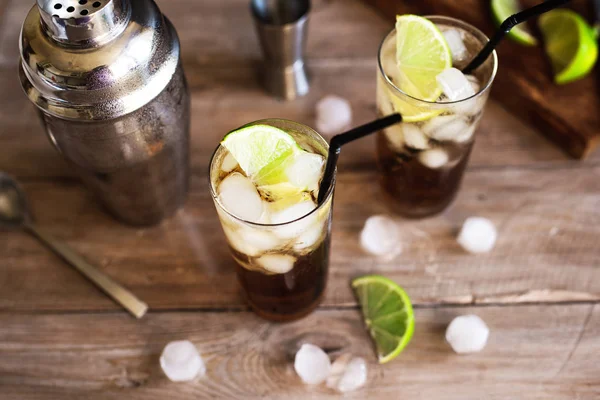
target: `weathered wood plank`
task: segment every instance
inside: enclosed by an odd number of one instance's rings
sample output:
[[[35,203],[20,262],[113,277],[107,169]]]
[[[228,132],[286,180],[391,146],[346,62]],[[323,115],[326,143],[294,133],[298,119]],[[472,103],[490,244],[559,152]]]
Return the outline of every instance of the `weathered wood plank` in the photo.
[[[361,252],[358,242],[359,233],[367,216],[387,211],[381,200],[375,170],[369,164],[365,170],[353,172],[343,168],[336,191],[331,268],[326,305],[355,305],[348,282],[355,275],[376,272],[386,274],[403,285],[417,304],[458,303],[498,303],[600,300],[600,166],[552,170],[541,168],[471,169],[456,202],[444,215],[419,221],[397,220],[402,229],[404,253],[391,262],[379,261]],[[25,187],[40,225],[59,238],[66,241],[113,277],[130,288],[155,309],[165,309],[241,307],[232,265],[206,185],[205,171],[197,171],[193,179],[192,190],[185,211],[157,228],[138,230],[120,225],[101,211],[87,192],[75,181],[28,183]],[[0,232],[0,310],[100,310],[117,308],[82,278],[32,239],[19,232]],[[463,253],[454,240],[455,233],[466,216],[481,215],[494,220],[500,230],[497,246],[490,254],[476,256]]]
[[[300,321],[289,324],[269,324],[250,313],[151,313],[138,322],[124,314],[22,315],[0,314],[0,387],[3,399],[111,399],[122,397],[133,400],[208,398],[247,399],[251,398],[274,399],[331,399],[340,397],[324,386],[308,387],[300,382],[293,369],[293,354],[302,342],[313,342],[327,349],[333,357],[346,352],[365,357],[370,367],[367,387],[343,397],[354,399],[378,399],[401,398],[448,400],[469,399],[553,399],[597,399],[600,395],[597,358],[600,353],[600,307],[591,305],[545,306],[424,309],[416,310],[416,331],[411,343],[399,358],[383,366],[377,364],[357,310],[319,311]],[[207,376],[190,383],[176,384],[168,381],[158,367],[158,357],[166,342],[188,338],[197,345],[207,364]],[[460,356],[453,353],[443,339],[445,327],[455,315],[475,312],[486,321],[492,332],[484,352],[468,356]]]
[[[282,398],[338,398],[325,388],[308,388],[298,382],[291,366],[292,353],[301,341],[314,341],[336,354],[346,351],[368,358],[371,367],[368,387],[345,398],[486,399],[591,399],[600,397],[597,360],[600,349],[600,308],[592,304],[418,309],[415,339],[400,359],[384,367],[376,365],[357,310],[336,308],[356,305],[347,284],[354,275],[379,271],[402,283],[418,305],[441,304],[600,301],[599,249],[600,169],[596,160],[583,165],[564,161],[565,157],[495,103],[490,103],[463,190],[456,204],[442,216],[422,221],[401,221],[405,252],[393,262],[381,262],[359,252],[357,236],[366,216],[385,211],[375,182],[373,144],[369,139],[344,150],[336,202],[331,275],[325,306],[336,309],[322,310],[299,322],[283,325],[266,323],[247,311],[223,312],[222,308],[243,309],[230,259],[206,186],[206,163],[217,141],[226,131],[248,121],[269,116],[283,116],[312,125],[314,102],[329,92],[351,99],[357,125],[374,117],[374,59],[378,42],[390,25],[356,0],[315,1],[309,44],[310,65],[314,79],[310,96],[292,103],[279,103],[264,94],[254,79],[259,53],[245,1],[159,1],[182,35],[185,65],[193,91],[192,191],[186,210],[157,228],[141,230],[121,226],[103,213],[49,146],[16,80],[16,39],[28,2],[0,0],[0,169],[22,177],[40,225],[84,254],[89,260],[147,300],[154,311],[138,322],[123,313],[79,314],[70,312],[118,309],[83,278],[22,232],[0,232],[0,399],[86,399]],[[193,340],[203,352],[209,368],[208,377],[191,384],[170,384],[159,370],[157,359],[166,341],[185,338]],[[493,329],[489,345],[483,353],[468,357],[455,356],[443,341],[443,329],[454,315],[476,311]],[[451,237],[465,215],[487,215],[500,226],[500,240],[494,252],[485,256],[465,255]],[[213,309],[221,312],[155,312],[179,309]]]
[[[5,8],[6,8],[8,4],[8,0],[0,0],[0,18],[3,16]],[[2,20],[0,19],[0,25],[2,22]]]
[[[21,25],[27,12],[33,4],[33,2],[13,0],[0,0],[0,67],[13,65],[17,65],[18,59],[18,38]]]

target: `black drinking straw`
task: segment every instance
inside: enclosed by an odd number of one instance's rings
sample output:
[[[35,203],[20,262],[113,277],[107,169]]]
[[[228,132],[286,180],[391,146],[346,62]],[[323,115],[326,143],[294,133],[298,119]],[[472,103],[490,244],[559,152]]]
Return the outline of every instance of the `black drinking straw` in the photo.
[[[344,133],[336,135],[331,139],[329,149],[326,166],[321,183],[319,187],[318,202],[319,206],[323,202],[333,181],[336,166],[342,146],[348,143],[368,135],[402,121],[402,116],[398,113],[393,114],[358,127]]]
[[[492,53],[498,44],[513,27],[533,17],[538,16],[546,12],[563,5],[571,0],[548,0],[531,8],[529,8],[524,10],[511,16],[502,22],[499,28],[491,39],[487,43],[484,47],[462,71],[465,74],[469,74],[479,67]]]

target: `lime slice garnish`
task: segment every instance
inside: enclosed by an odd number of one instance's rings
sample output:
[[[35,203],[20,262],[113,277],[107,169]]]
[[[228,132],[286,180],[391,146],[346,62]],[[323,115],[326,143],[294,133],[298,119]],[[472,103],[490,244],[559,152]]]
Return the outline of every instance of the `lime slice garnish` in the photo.
[[[398,70],[396,86],[405,93],[420,100],[432,102],[437,100],[442,92],[435,78],[444,70],[452,66],[452,57],[450,49],[443,35],[436,25],[425,18],[414,15],[397,16],[396,23],[396,61]],[[414,105],[395,96],[391,96],[395,109],[403,115],[405,121],[410,122],[421,121],[441,113],[441,110],[424,109]]]
[[[396,57],[397,65],[400,71],[398,87],[406,93],[421,100],[434,101],[438,99],[442,92],[436,80],[437,75],[446,69],[452,67],[452,58],[450,49],[443,35],[434,23],[425,18],[413,15],[397,16],[396,25]]]
[[[403,122],[416,122],[425,121],[430,119],[443,113],[445,109],[432,109],[428,107],[420,107],[403,100],[398,97],[390,92],[387,88],[383,89],[391,93],[388,95],[394,107],[395,111],[399,112],[403,117]]]
[[[313,190],[317,188],[325,158],[318,154],[309,153],[301,148],[290,134],[280,129],[269,125],[259,125],[246,126],[227,134],[221,143],[226,148],[239,164],[241,168],[265,196],[272,200],[276,200],[295,195],[307,190]]]
[[[598,45],[595,39],[595,32],[580,15],[570,10],[562,9],[551,11],[541,16],[539,20],[540,29],[544,37],[544,47],[551,61],[555,75],[555,82],[559,84],[567,83],[581,78],[588,74],[596,62],[598,54]]]
[[[364,321],[375,344],[380,364],[386,363],[397,357],[411,340],[414,330],[414,316],[410,299],[403,289],[390,279],[377,275],[368,275],[352,280],[352,286],[360,303]]]
[[[518,1],[519,0],[492,0],[491,5],[492,13],[495,23],[499,26],[506,19],[512,15],[522,10]],[[530,32],[526,25],[523,23],[514,27],[509,31],[508,36],[515,41],[524,45],[533,46],[537,44],[537,40]]]
[[[232,155],[236,160],[246,175],[254,181],[260,181],[262,176],[268,176],[276,172],[287,160],[291,158],[296,150],[300,150],[293,137],[283,130],[267,125],[250,125],[231,132],[225,136],[221,143]]]

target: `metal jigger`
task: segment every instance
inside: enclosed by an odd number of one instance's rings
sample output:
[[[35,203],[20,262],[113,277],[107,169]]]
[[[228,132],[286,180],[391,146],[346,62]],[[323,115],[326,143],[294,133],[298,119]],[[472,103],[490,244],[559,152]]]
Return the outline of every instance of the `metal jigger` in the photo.
[[[308,19],[310,8],[310,0],[251,0],[251,11],[254,19],[264,58],[264,65],[261,78],[266,89],[275,96],[287,100],[292,100],[308,93],[309,85],[304,62],[304,52],[307,35]]]

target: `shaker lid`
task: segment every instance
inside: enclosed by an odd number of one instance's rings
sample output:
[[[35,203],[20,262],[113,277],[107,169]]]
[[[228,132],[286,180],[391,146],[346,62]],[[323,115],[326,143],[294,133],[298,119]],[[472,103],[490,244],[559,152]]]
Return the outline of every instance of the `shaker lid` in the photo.
[[[36,105],[45,112],[62,118],[82,120],[110,119],[132,112],[145,105],[160,93],[168,84],[178,65],[180,52],[178,38],[172,26],[162,15],[153,0],[37,0],[24,22],[20,40],[21,62],[20,77],[25,92]]]
[[[68,45],[85,45],[87,41],[104,42],[122,32],[130,18],[130,8],[128,2],[101,0],[37,0],[41,22],[44,26],[46,33],[58,42]]]

